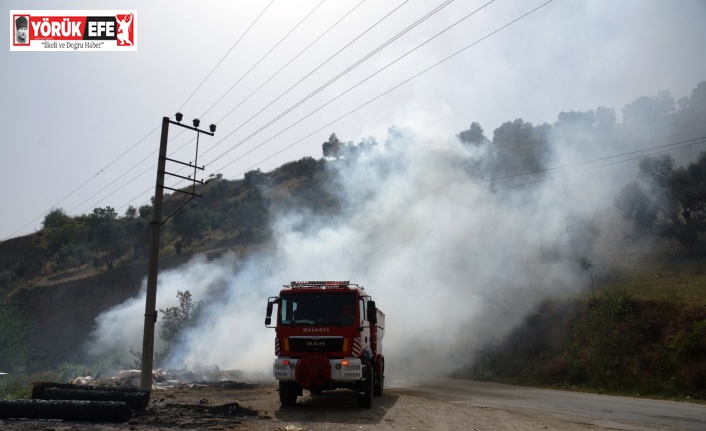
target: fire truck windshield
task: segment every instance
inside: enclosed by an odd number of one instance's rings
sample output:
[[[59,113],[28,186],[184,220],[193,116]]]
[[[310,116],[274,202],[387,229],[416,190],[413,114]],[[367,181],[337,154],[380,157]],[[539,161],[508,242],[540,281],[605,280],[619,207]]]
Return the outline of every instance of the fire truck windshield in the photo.
[[[304,294],[282,294],[279,305],[281,324],[286,325],[352,325],[355,321],[355,312],[357,308],[355,293],[326,292],[316,293],[308,292]]]

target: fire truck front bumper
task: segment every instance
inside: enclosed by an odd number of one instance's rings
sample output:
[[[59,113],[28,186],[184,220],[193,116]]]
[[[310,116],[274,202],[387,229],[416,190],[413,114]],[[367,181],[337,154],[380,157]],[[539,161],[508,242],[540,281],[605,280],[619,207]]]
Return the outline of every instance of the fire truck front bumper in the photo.
[[[331,369],[331,380],[336,381],[356,381],[362,379],[363,375],[363,368],[362,361],[358,358],[344,358],[340,359],[329,359],[329,365]],[[273,374],[276,379],[281,380],[294,381],[296,366],[298,359],[284,358],[276,358],[273,367]]]

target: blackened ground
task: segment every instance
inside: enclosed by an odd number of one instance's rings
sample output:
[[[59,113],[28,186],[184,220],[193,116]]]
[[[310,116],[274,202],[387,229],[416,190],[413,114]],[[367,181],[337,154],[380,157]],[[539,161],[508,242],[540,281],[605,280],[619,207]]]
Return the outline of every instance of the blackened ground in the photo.
[[[15,419],[0,419],[0,430],[75,431],[89,430],[106,431],[129,430],[150,431],[181,430],[316,431],[332,430],[351,431],[372,430],[379,431],[408,430],[469,430],[500,431],[533,430],[575,431],[627,429],[653,430],[694,429],[630,421],[607,421],[599,413],[598,417],[533,409],[521,403],[517,405],[486,404],[483,400],[483,384],[461,380],[460,387],[482,385],[477,391],[469,395],[468,390],[455,391],[453,387],[428,385],[421,390],[409,387],[386,388],[382,396],[374,397],[372,407],[367,409],[357,408],[356,395],[352,391],[338,390],[312,396],[307,390],[294,407],[284,408],[280,404],[275,382],[255,383],[222,382],[182,385],[154,391],[147,409],[133,412],[131,420],[121,423]]]

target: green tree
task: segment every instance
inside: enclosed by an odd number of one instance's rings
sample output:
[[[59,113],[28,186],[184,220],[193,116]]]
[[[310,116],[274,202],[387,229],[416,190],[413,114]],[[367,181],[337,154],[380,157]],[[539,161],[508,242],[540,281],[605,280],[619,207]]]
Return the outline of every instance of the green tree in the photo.
[[[484,143],[488,142],[487,138],[484,134],[484,130],[478,122],[472,122],[468,130],[463,131],[457,135],[460,141],[466,144],[473,144],[477,146]]]
[[[685,167],[676,167],[671,155],[643,158],[639,164],[638,180],[626,185],[616,198],[615,204],[621,211],[624,218],[633,223],[633,235],[638,236],[648,234],[676,239],[688,252],[694,253],[698,244],[698,233],[706,231],[706,153],[702,153],[696,161]]]
[[[179,237],[175,244],[175,249],[177,254],[181,254],[183,246],[187,246],[194,240],[202,238],[208,227],[209,223],[205,213],[200,207],[194,205],[185,207],[174,215],[172,219],[171,230]]]
[[[67,245],[65,243],[57,253],[54,258],[59,270],[72,270],[76,273],[80,267],[89,261],[91,257],[91,253],[88,249],[85,244],[79,244],[71,243]]]
[[[237,230],[241,233],[252,237],[257,230],[264,229],[268,222],[268,210],[264,199],[261,192],[257,190],[251,190],[246,195],[236,206],[231,212],[230,215]]]
[[[146,204],[139,207],[138,212],[140,218],[146,218],[151,216],[152,214],[152,206],[148,204]]]
[[[62,244],[60,248],[54,257],[54,261],[58,270],[62,271],[67,270],[74,267],[73,252],[73,247],[75,247],[75,244]]]
[[[299,165],[299,175],[304,176],[310,180],[314,178],[317,173],[319,169],[319,165],[316,159],[307,155],[298,161]]]
[[[679,110],[671,115],[672,125],[671,130],[673,130],[675,135],[672,141],[678,141],[691,139],[695,137],[706,135],[706,125],[704,121],[706,117],[706,81],[701,81],[692,92],[691,97],[685,97],[679,100]]]
[[[44,220],[42,224],[44,228],[59,228],[70,221],[71,217],[61,208],[52,208],[45,216]]]
[[[668,115],[675,110],[674,98],[666,91],[660,91],[656,97],[646,96],[640,97],[631,103],[625,106],[623,110],[623,123],[629,126],[635,125],[640,126],[660,126],[666,122]]]
[[[67,245],[72,242],[77,243],[85,241],[86,231],[86,227],[80,218],[73,218],[67,215],[63,209],[59,208],[54,208],[47,213],[43,222],[43,227],[46,232],[47,244],[47,251],[49,255],[52,255],[60,249],[62,245]]]
[[[160,337],[165,344],[164,349],[155,354],[155,364],[160,365],[168,357],[183,331],[197,324],[205,308],[203,301],[194,302],[191,293],[188,291],[178,291],[177,296],[179,302],[179,306],[159,310],[162,316],[159,333]]]
[[[248,188],[256,187],[262,185],[265,181],[265,175],[259,168],[254,170],[249,171],[244,174],[244,185]]]
[[[93,248],[97,255],[98,259],[105,263],[108,270],[113,270],[115,260],[124,254],[126,249],[126,243],[123,226],[117,220],[118,215],[114,208],[108,206],[104,208],[95,208],[89,217],[88,221]]]
[[[327,141],[322,144],[322,151],[324,157],[329,157],[337,159],[341,156],[341,152],[343,144],[338,138],[335,133],[332,133]]]
[[[73,248],[74,270],[78,272],[78,268],[88,262],[91,258],[91,252],[85,244],[78,244]]]
[[[549,144],[550,125],[546,124],[535,126],[519,118],[514,121],[504,123],[494,131],[492,142],[498,150],[496,164],[496,168],[499,173],[518,173],[533,172],[543,169],[545,160],[548,156]]]
[[[137,217],[124,220],[123,225],[127,241],[133,249],[134,253],[134,259],[138,259],[147,255],[147,251],[149,246],[151,231],[151,226],[144,218],[140,217]]]
[[[211,182],[207,192],[204,192],[204,205],[208,205],[206,202],[210,204],[218,203],[222,203],[227,196],[230,189],[230,181],[218,180]],[[222,174],[217,174],[216,179],[218,176],[222,176]]]
[[[133,205],[129,205],[125,213],[125,217],[129,218],[133,218],[137,217],[137,210]]]
[[[341,145],[338,152],[339,158],[343,158],[351,162],[355,161],[362,155],[370,152],[377,148],[377,143],[374,137],[368,137],[362,139],[357,145],[352,142],[348,142]]]

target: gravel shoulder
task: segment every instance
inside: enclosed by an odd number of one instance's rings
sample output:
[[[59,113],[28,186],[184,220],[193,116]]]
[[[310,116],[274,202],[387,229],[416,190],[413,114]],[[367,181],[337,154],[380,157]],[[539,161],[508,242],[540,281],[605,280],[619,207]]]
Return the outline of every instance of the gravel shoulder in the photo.
[[[387,388],[382,397],[375,397],[372,408],[363,410],[356,406],[355,394],[351,391],[339,390],[313,396],[306,391],[304,396],[299,398],[296,408],[284,408],[280,406],[276,385],[272,382],[256,383],[221,382],[202,384],[187,384],[153,392],[149,406],[145,411],[135,411],[131,420],[123,423],[106,423],[48,420],[10,419],[0,420],[0,429],[9,431],[22,430],[66,431],[89,430],[109,431],[116,430],[251,430],[255,431],[274,430],[280,431],[365,430],[482,430],[486,431],[515,430],[624,430],[667,429],[623,422],[599,424],[589,418],[511,407],[478,407],[402,388]]]

